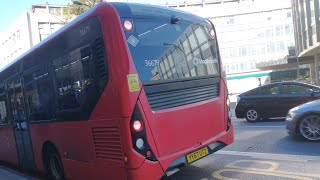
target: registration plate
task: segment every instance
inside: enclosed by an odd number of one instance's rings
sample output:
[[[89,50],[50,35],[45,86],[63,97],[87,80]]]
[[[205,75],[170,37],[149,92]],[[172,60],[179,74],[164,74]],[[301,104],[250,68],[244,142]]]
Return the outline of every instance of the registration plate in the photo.
[[[191,163],[209,154],[208,148],[206,147],[203,148],[198,150],[187,155],[187,159],[188,163]]]

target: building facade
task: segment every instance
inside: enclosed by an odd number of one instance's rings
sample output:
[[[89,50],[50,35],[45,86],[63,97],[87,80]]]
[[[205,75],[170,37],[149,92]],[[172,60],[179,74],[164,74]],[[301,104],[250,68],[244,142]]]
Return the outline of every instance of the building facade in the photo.
[[[214,23],[217,33],[220,49],[222,61],[228,80],[228,88],[231,93],[240,93],[258,86],[267,82],[268,73],[272,71],[262,71],[257,68],[257,64],[262,63],[278,61],[286,58],[289,54],[289,49],[295,46],[291,1],[289,0],[205,0],[197,2],[186,2],[178,4],[172,4],[168,3],[164,6],[180,9],[209,19]]]
[[[314,83],[319,85],[319,72],[320,50],[320,0],[292,0],[293,19],[295,36],[296,50],[296,54],[299,60],[299,66],[307,64],[310,66],[311,74],[312,79]]]
[[[56,15],[56,11],[67,6],[59,5],[54,5],[44,4],[42,5],[32,5],[31,10],[23,12],[20,17],[17,18],[5,31],[1,33],[0,44],[0,69],[5,66],[32,47],[64,25],[64,22]]]

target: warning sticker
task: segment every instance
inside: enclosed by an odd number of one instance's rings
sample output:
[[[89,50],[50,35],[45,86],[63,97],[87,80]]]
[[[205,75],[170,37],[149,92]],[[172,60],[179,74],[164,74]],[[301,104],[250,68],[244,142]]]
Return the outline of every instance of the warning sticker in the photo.
[[[139,91],[140,89],[139,81],[138,76],[137,74],[130,74],[128,75],[127,75],[129,90],[130,92]]]
[[[139,39],[132,35],[127,39],[128,44],[129,43],[134,47],[136,47],[139,42]]]

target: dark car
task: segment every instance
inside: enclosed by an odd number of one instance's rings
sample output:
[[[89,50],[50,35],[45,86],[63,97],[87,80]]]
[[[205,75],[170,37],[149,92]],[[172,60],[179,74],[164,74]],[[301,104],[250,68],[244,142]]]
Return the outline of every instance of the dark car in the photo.
[[[320,87],[302,83],[296,82],[279,82],[262,86],[251,90],[241,94],[238,97],[237,103],[235,111],[237,118],[246,118],[247,121],[251,122],[255,122],[261,119],[261,118],[265,119],[279,117],[286,117],[288,111],[292,108],[299,105],[309,101],[315,100],[320,98]]]
[[[289,111],[286,118],[286,127],[288,131],[289,134],[296,136],[296,135],[300,135],[306,139],[306,140],[313,141],[320,141],[320,100],[314,100],[316,101],[309,102],[296,107],[289,110]]]

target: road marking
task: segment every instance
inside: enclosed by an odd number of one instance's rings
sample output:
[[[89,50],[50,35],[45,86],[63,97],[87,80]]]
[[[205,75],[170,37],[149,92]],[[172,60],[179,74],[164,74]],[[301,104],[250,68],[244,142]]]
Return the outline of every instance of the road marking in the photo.
[[[239,161],[234,161],[226,165],[225,167],[230,168],[242,169],[256,171],[261,171],[259,170],[268,171],[274,171],[279,167],[279,163],[267,161],[249,160],[237,160]],[[241,166],[240,167],[240,163],[253,163],[258,164],[258,163],[262,164],[266,164],[270,165],[270,167],[266,169],[256,168],[247,167],[245,168]]]
[[[221,150],[214,153],[216,154],[227,155],[244,156],[248,156],[254,158],[264,159],[277,160],[296,161],[302,162],[315,161],[320,161],[320,157],[318,156],[299,155],[280,154],[266,153],[249,152],[231,151],[227,151]]]
[[[241,125],[239,126],[234,126],[234,128],[281,128],[285,129],[285,126],[249,126]]]
[[[252,174],[263,175],[271,176],[275,176],[284,178],[288,178],[304,180],[313,180],[315,179],[311,178],[300,176],[288,174],[277,173],[275,172],[271,172],[255,171],[249,170],[231,169],[224,169],[216,171],[212,174],[212,177],[223,180],[241,180],[237,178],[233,178],[222,176],[221,173],[226,172],[236,172]]]
[[[240,180],[236,178],[226,177],[221,175],[222,173],[227,172],[237,172],[251,174],[263,175],[274,176],[285,178],[290,178],[304,180],[313,180],[313,178],[320,178],[320,175],[315,173],[312,174],[310,173],[289,172],[285,171],[279,171],[275,170],[279,167],[279,163],[269,161],[253,160],[237,160],[239,161],[234,161],[226,165],[224,169],[219,170],[212,173],[212,177],[219,179],[226,180]],[[266,164],[270,165],[270,167],[265,169],[261,168],[256,168],[240,166],[241,164],[242,163]]]

